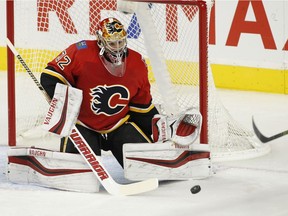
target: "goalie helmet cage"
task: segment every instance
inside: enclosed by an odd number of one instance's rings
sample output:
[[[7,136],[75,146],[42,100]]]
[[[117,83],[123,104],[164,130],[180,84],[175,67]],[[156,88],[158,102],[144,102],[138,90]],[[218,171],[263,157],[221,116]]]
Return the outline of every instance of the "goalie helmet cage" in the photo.
[[[7,31],[8,37],[14,44],[17,50],[33,72],[38,78],[45,65],[71,44],[83,40],[94,40],[97,25],[101,19],[112,16],[119,19],[124,25],[127,30],[128,38],[128,47],[140,52],[146,61],[149,72],[149,78],[154,102],[162,112],[168,114],[180,112],[192,106],[197,107],[203,116],[203,121],[200,142],[209,143],[213,158],[215,161],[251,158],[266,154],[270,150],[269,146],[258,143],[252,131],[246,129],[234,120],[222,104],[217,94],[208,60],[208,43],[209,17],[213,2],[200,0],[182,1],[166,1],[156,0],[145,1],[87,0],[70,0],[64,1],[48,0],[11,1],[7,0]],[[47,147],[46,135],[42,135],[36,129],[42,122],[48,108],[44,98],[20,63],[13,58],[8,50],[8,67],[9,79],[8,84],[9,100],[9,145],[33,145]],[[16,117],[14,121],[14,110]]]

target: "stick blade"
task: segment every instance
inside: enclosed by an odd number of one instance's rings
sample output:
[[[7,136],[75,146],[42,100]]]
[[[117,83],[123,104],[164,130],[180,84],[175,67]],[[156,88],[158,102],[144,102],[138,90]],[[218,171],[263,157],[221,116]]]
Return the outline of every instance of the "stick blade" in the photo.
[[[120,185],[119,188],[118,195],[128,196],[131,195],[139,194],[151,191],[157,189],[159,185],[158,179],[156,178],[152,178],[143,181],[130,184],[124,185]]]

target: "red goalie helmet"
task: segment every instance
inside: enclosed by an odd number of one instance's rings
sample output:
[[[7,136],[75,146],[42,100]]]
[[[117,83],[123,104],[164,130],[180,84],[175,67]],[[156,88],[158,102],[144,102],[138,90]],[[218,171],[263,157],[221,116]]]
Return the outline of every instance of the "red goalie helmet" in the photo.
[[[98,45],[101,49],[99,53],[103,63],[108,71],[113,75],[120,77],[124,75],[125,71],[125,63],[126,59],[125,58],[127,50],[127,34],[122,23],[116,18],[109,17],[105,19],[100,22],[99,27],[96,33],[98,38]]]

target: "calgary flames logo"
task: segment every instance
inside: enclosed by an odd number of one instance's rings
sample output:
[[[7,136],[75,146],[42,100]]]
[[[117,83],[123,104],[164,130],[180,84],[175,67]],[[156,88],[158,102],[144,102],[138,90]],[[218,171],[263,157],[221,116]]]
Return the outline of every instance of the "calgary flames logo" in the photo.
[[[116,21],[112,21],[114,22],[108,23],[107,22],[106,27],[109,34],[114,34],[115,32],[119,32],[118,33],[122,31],[123,29],[123,25],[120,23]]]
[[[123,110],[128,104],[130,95],[129,91],[126,87],[119,85],[115,85],[109,86],[103,85],[105,86],[98,86],[96,87],[91,89],[90,95],[92,96],[91,105],[91,110],[96,114],[103,114],[109,116],[117,114]]]

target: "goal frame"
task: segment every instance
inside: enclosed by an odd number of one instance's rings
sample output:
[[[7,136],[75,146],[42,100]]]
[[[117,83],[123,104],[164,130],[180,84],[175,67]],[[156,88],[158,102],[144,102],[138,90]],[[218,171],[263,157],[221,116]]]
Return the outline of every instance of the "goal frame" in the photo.
[[[15,92],[15,58],[13,52],[9,49],[7,44],[7,78],[8,106],[8,145],[11,146],[16,146],[16,104],[15,99],[16,101]],[[6,21],[7,37],[14,45],[14,0],[6,0]]]
[[[125,0],[132,2],[147,2],[163,4],[188,5],[197,5],[199,9],[199,38],[202,38],[199,41],[199,92],[202,92],[199,96],[199,108],[203,118],[201,131],[200,138],[200,142],[208,144],[209,143],[208,136],[208,69],[208,23],[207,19],[208,15],[208,9],[206,1],[202,0],[181,1],[156,0]],[[8,88],[8,146],[16,146],[16,117],[15,76],[15,62],[13,53],[12,53],[7,46],[7,64],[8,82],[7,80]],[[7,37],[14,45],[14,0],[6,0],[7,22]]]

